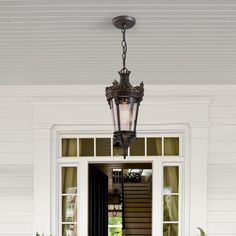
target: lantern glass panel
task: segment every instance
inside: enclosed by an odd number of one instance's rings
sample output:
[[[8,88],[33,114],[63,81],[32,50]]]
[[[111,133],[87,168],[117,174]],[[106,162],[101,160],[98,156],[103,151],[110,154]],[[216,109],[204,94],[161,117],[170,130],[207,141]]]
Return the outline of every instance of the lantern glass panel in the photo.
[[[117,106],[115,102],[115,99],[111,99],[110,101],[110,105],[111,109],[112,117],[114,127],[114,131],[118,131],[119,130],[118,125],[118,119],[117,110]]]
[[[136,118],[137,108],[137,104],[134,98],[130,97],[132,98],[124,98],[120,101],[119,106],[119,110],[120,126],[120,130],[123,131],[134,131],[135,129]]]
[[[131,131],[136,131],[137,116],[138,110],[138,103],[134,103],[133,108],[132,123]]]

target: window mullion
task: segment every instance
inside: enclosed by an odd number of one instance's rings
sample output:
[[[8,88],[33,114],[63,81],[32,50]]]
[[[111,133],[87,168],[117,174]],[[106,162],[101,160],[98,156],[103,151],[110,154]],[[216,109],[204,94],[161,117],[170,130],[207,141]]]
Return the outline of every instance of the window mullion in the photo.
[[[179,206],[179,215],[178,222],[179,220],[178,227],[178,235],[182,235],[180,234],[184,231],[182,230],[183,224],[183,220],[182,216],[183,212],[183,168],[182,164],[179,164],[179,204],[178,202]]]
[[[152,165],[153,171],[153,175],[152,182],[153,180],[152,187],[152,192],[153,190],[152,197],[152,235],[162,235],[162,228],[163,208],[162,199],[163,175],[163,170],[162,166],[161,159],[158,158],[153,161],[153,167]]]
[[[88,176],[89,172],[88,167],[88,161],[85,159],[87,158],[81,158],[79,161],[78,172],[78,176],[79,180],[78,185],[78,191],[79,195],[78,200],[78,227],[78,236],[83,236],[88,235]]]

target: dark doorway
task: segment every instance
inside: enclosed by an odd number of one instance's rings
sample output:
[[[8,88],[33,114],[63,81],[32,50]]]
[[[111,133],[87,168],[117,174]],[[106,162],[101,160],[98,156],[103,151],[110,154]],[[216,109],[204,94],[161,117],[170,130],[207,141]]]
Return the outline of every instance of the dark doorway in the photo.
[[[89,236],[108,236],[108,213],[107,208],[108,210],[108,176],[101,171],[93,165],[89,165]]]
[[[124,235],[135,236],[139,235],[152,236],[152,163],[104,163],[102,164],[91,164],[89,168],[89,236],[126,236]]]

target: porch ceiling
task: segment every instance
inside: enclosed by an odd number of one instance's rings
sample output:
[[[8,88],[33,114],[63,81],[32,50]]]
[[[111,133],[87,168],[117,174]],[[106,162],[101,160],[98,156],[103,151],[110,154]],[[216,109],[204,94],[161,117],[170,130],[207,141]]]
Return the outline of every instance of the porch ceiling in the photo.
[[[129,0],[122,0],[118,1],[110,0],[56,0],[52,1],[44,0],[33,1],[27,0],[0,0],[0,85],[40,85],[109,84],[118,76],[117,71],[121,66],[121,50],[120,46],[121,36],[120,32],[112,26],[111,21],[114,16],[125,14],[135,16],[138,24],[132,29],[128,31],[127,39],[128,43],[128,67],[132,72],[132,81],[138,82],[143,81],[148,84],[236,84],[236,5],[234,0]]]

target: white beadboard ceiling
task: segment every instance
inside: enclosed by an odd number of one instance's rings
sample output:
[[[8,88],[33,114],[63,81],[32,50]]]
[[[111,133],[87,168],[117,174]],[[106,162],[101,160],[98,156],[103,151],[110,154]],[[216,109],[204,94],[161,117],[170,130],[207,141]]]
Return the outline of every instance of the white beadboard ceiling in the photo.
[[[131,80],[135,83],[142,81],[147,84],[236,84],[236,0],[188,0],[184,1],[178,0],[134,0],[130,1],[124,0],[117,1],[111,0],[34,0],[0,0],[0,85],[40,85],[109,84],[118,77],[117,71],[121,68],[121,49],[120,45],[121,37],[120,31],[113,27],[111,21],[114,16],[126,14],[136,17],[137,23],[135,27],[127,32],[128,51],[127,60],[128,68],[132,71]]]

